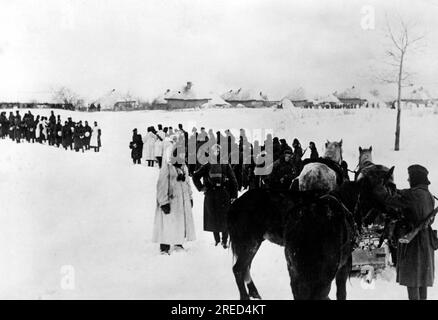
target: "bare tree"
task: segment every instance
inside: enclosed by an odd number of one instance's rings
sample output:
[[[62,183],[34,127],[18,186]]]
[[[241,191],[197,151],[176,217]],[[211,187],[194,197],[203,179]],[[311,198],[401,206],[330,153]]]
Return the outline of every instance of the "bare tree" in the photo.
[[[55,101],[63,101],[61,102],[67,105],[70,104],[74,106],[76,108],[80,109],[84,107],[84,100],[77,94],[70,89],[66,87],[60,87],[54,91],[53,97]]]
[[[406,86],[412,86],[411,84],[406,85],[406,81],[413,75],[405,70],[406,57],[409,51],[417,45],[420,40],[424,39],[425,35],[424,34],[418,35],[413,35],[412,29],[415,25],[409,25],[400,17],[398,26],[393,28],[386,17],[386,37],[389,39],[390,47],[386,52],[388,60],[387,64],[393,67],[392,75],[386,76],[380,79],[384,82],[397,84],[397,116],[396,121],[395,144],[394,150],[397,151],[400,149],[400,130],[401,110],[402,88]]]

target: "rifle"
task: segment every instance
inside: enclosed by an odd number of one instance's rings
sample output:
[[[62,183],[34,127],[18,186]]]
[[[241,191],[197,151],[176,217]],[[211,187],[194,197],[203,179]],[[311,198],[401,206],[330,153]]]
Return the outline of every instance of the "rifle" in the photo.
[[[399,239],[399,243],[407,244],[411,242],[414,237],[423,229],[427,228],[432,222],[438,212],[438,207],[437,207],[416,227],[410,232],[404,236]]]

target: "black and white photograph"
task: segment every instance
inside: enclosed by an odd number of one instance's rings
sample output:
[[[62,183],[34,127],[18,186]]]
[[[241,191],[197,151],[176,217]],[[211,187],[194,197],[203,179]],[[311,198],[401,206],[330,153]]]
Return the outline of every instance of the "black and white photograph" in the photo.
[[[436,215],[438,211],[438,0],[309,0],[0,0],[0,300],[166,300],[174,304],[164,312],[170,316],[206,318],[210,315],[263,314],[264,301],[283,300],[438,300],[435,272],[438,244]],[[188,301],[226,301],[210,310],[186,305]],[[254,300],[252,307],[240,300]]]

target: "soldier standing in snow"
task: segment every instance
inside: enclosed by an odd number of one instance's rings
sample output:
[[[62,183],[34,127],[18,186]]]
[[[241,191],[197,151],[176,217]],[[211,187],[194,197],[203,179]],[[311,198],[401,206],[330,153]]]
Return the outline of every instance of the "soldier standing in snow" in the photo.
[[[319,156],[316,146],[314,142],[310,142],[309,145],[309,149],[311,150],[310,159],[312,160],[316,160],[320,157]]]
[[[14,122],[13,139],[18,143],[22,142],[21,141],[21,117],[18,110],[16,111],[16,115],[14,118]]]
[[[293,153],[293,163],[297,171],[297,172],[301,172],[302,168],[302,161],[303,151],[300,143],[298,139],[296,137],[293,141],[293,142],[292,146],[294,150]]]
[[[4,139],[5,135],[7,132],[7,119],[5,113],[6,112],[1,112],[0,115],[0,138],[3,139]]]
[[[141,164],[141,160],[143,152],[143,143],[141,135],[137,133],[136,127],[133,131],[133,135],[132,140],[129,145],[129,147],[131,150],[131,155],[134,164]]]
[[[74,129],[73,137],[74,141],[74,148],[77,153],[81,149],[84,153],[83,146],[84,128],[82,124],[82,121],[79,121],[79,123],[77,123]]]
[[[10,112],[8,120],[9,120],[9,138],[12,140],[14,140],[14,136],[15,122],[15,118],[13,114],[13,112]]]
[[[64,149],[67,150],[67,149],[69,145],[69,141],[71,138],[71,134],[72,134],[68,121],[65,121],[64,125],[62,128],[61,132],[62,138],[62,142],[61,142]]]
[[[236,178],[233,171],[228,163],[222,164],[218,163],[207,163],[203,165],[196,171],[192,174],[193,182],[197,189],[205,194],[204,203],[204,231],[213,232],[216,246],[221,242],[223,247],[227,249],[228,231],[226,218],[231,204],[237,197],[237,193],[238,187]],[[216,144],[211,147],[211,152],[218,160],[220,157],[220,146]]]
[[[94,148],[95,152],[99,152],[99,150],[101,146],[101,130],[96,121],[94,123],[94,128],[93,126],[91,136],[90,143],[90,147],[93,148]]]
[[[59,118],[58,121],[56,125],[55,126],[55,135],[56,133],[55,142],[56,146],[59,147],[62,143],[62,133],[63,127]]]
[[[433,287],[435,267],[434,251],[436,247],[436,237],[430,225],[419,231],[417,235],[408,243],[399,243],[397,250],[397,265],[396,263],[397,276],[396,280],[399,284],[407,287],[409,300],[427,300],[427,287]],[[408,223],[416,226],[423,222],[434,209],[435,201],[433,196],[429,191],[428,171],[425,167],[418,165],[411,165],[408,170],[410,189],[399,190],[397,194],[384,201],[389,207],[401,210]]]
[[[85,150],[89,150],[90,148],[90,142],[92,129],[91,128],[88,124],[88,121],[85,121],[84,132],[84,142]]]
[[[297,172],[292,160],[292,152],[290,148],[286,148],[282,157],[273,163],[272,171],[268,178],[268,181],[270,188],[278,190],[288,190],[291,184],[293,179],[297,176]]]
[[[66,142],[67,148],[70,147],[70,150],[73,150],[73,140],[75,128],[76,125],[75,122],[73,122],[71,117],[69,117],[68,120],[68,126],[70,130],[70,134],[68,135],[67,136]]]
[[[184,241],[193,241],[196,239],[194,221],[192,213],[193,202],[192,195],[192,191],[190,186],[187,166],[184,162],[184,155],[180,156],[176,156],[171,163],[163,163],[162,167],[160,170],[157,185],[157,205],[154,222],[153,237],[153,242],[160,243],[160,250],[162,254],[169,254],[172,245],[177,250],[184,250],[183,245]]]
[[[155,134],[156,138],[154,145],[154,153],[155,157],[157,160],[159,168],[161,168],[163,155],[163,142],[165,135],[165,134],[162,129],[162,125],[160,123],[158,126],[158,130]]]
[[[144,149],[145,153],[144,155],[146,160],[149,167],[153,167],[156,158],[155,157],[155,146],[156,136],[154,133],[155,130],[153,126],[147,128],[147,132],[143,140],[144,142]]]

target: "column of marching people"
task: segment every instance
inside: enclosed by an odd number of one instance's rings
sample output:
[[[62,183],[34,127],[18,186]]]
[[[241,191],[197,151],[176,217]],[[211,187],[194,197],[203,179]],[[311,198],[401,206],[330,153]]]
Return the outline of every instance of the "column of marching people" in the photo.
[[[30,110],[21,117],[20,110],[16,110],[15,114],[11,111],[7,117],[5,111],[0,113],[0,138],[5,139],[7,138],[18,143],[24,142],[46,144],[52,146],[61,147],[67,150],[69,149],[78,152],[92,149],[96,152],[99,152],[101,147],[101,136],[102,132],[96,121],[91,127],[86,120],[83,125],[82,121],[74,122],[70,116],[62,124],[61,115],[56,115],[52,110],[50,117],[38,115],[34,116]]]

